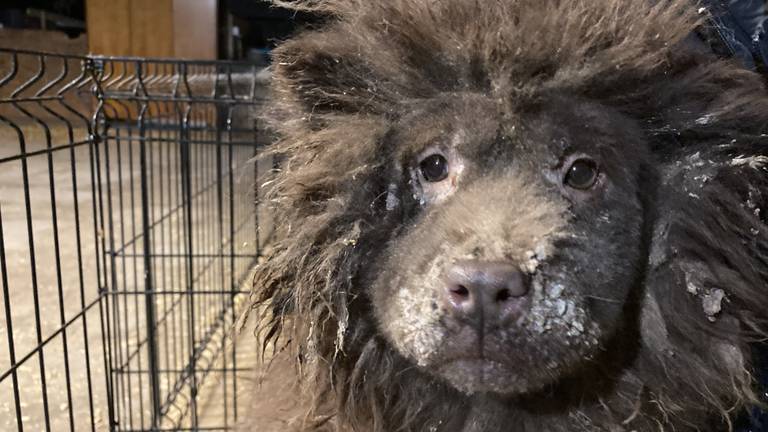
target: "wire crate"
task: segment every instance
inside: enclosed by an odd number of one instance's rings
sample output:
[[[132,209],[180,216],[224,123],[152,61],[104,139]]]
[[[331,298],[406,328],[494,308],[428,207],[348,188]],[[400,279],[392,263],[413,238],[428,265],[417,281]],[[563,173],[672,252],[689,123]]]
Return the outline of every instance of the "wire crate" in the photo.
[[[68,56],[0,49],[0,395],[0,430],[87,431],[233,430],[238,420],[239,380],[250,368],[228,334],[238,312],[245,283],[266,239],[268,216],[257,204],[260,176],[271,168],[267,161],[254,162],[264,138],[250,119],[263,100],[263,86],[256,66],[238,63]]]

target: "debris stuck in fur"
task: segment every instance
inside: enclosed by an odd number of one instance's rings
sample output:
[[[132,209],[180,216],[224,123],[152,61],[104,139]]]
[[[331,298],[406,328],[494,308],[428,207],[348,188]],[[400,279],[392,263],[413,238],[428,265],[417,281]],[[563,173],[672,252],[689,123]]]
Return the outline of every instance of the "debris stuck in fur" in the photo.
[[[765,169],[768,164],[768,156],[759,155],[757,156],[746,156],[742,155],[731,160],[730,164],[733,166],[742,166],[746,165],[754,169]]]
[[[710,321],[715,321],[717,315],[721,312],[722,308],[722,303],[725,298],[725,292],[721,289],[717,288],[710,291],[702,297],[702,305],[705,313]]]

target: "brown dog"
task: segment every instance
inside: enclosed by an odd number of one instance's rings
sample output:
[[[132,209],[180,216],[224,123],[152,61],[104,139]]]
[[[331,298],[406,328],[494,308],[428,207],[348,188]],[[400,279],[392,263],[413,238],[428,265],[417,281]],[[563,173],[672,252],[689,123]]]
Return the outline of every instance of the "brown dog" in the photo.
[[[768,171],[768,101],[760,77],[685,44],[700,19],[688,0],[637,1],[633,0],[319,0],[292,5],[327,14],[327,24],[282,44],[275,57],[272,123],[280,139],[273,150],[283,158],[271,195],[280,232],[274,251],[256,274],[253,305],[270,305],[263,334],[269,342],[292,347],[306,388],[316,397],[304,427],[363,431],[726,431],[739,408],[758,400],[752,384],[750,343],[768,332]]]

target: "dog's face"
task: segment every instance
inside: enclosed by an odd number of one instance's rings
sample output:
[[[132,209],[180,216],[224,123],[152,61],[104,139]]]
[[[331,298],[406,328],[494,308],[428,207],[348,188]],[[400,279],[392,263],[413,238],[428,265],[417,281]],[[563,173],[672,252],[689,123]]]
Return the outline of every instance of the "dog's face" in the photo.
[[[420,104],[396,126],[390,138],[397,166],[392,172],[401,173],[403,180],[392,179],[388,208],[398,207],[406,220],[403,231],[390,241],[369,290],[380,331],[401,354],[427,372],[439,377],[465,393],[486,392],[517,394],[532,392],[563,377],[598,354],[605,342],[622,324],[625,303],[638,284],[639,274],[645,263],[643,183],[646,146],[636,125],[611,109],[563,97],[547,101],[519,116],[503,116],[490,98],[468,94],[452,94]],[[406,197],[397,203],[394,196]]]
[[[687,0],[656,2],[616,0],[522,0],[481,3],[474,0],[360,2],[356,0],[283,2],[329,14],[327,26],[287,41],[274,52],[272,106],[267,119],[280,136],[271,151],[282,160],[262,199],[273,203],[277,230],[269,257],[257,268],[251,304],[272,312],[260,324],[266,342],[290,341],[318,400],[307,418],[325,418],[329,408],[354,430],[461,430],[453,424],[468,421],[479,430],[494,430],[470,415],[524,423],[526,430],[574,430],[573,419],[583,420],[584,430],[712,429],[712,416],[727,418],[743,404],[756,401],[747,342],[766,335],[768,244],[764,133],[768,115],[763,79],[688,46],[689,37],[702,18]],[[325,407],[328,394],[338,406]]]

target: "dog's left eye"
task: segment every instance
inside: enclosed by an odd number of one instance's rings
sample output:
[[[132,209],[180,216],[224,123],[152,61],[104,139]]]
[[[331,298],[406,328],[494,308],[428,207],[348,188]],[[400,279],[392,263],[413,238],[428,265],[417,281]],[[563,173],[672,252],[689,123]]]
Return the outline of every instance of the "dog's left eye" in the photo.
[[[448,177],[449,170],[448,163],[445,157],[439,154],[434,154],[427,157],[421,161],[419,167],[422,175],[427,182],[439,182]]]

